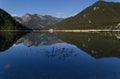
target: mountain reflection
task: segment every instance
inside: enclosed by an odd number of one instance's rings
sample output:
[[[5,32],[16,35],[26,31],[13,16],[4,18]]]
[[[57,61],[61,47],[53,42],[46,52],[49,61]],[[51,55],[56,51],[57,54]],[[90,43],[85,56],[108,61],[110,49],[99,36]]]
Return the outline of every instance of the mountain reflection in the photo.
[[[31,46],[35,46],[48,45],[58,43],[64,42],[62,41],[53,35],[49,33],[45,33],[41,32],[42,33],[30,33],[26,35],[25,36],[20,38],[16,43],[17,44],[23,43],[25,45],[29,47]]]
[[[83,50],[92,56],[96,58],[107,57],[120,57],[120,36],[119,32],[117,33],[111,32],[113,33],[107,32],[103,32],[99,33],[58,33],[55,35],[64,41],[68,43],[69,43],[73,44],[77,46],[82,50]],[[67,36],[67,40],[66,38]]]
[[[16,32],[0,32],[0,52],[4,51],[11,47],[21,36],[25,34],[26,33]]]
[[[33,51],[38,51],[36,52],[44,51],[44,55],[51,59],[52,58],[63,60],[68,59],[66,58],[72,57],[77,55],[73,50],[75,49],[73,45],[67,44],[62,41],[60,40],[62,39],[58,39],[55,35],[48,33],[42,32],[38,32],[40,33],[31,33],[27,34],[19,39],[18,41],[17,39],[16,45],[23,44],[31,49],[30,51],[31,53],[33,45],[34,46],[40,48],[42,48],[43,45],[46,46],[46,49],[40,49],[42,50],[34,49]]]
[[[0,52],[4,51],[11,47],[14,44],[18,45],[22,43],[23,44],[28,47],[34,46],[39,47],[43,45],[45,45],[47,46],[52,44],[61,43],[61,44],[65,42],[76,45],[78,47],[82,50],[89,54],[95,58],[112,57],[120,57],[120,36],[119,32],[116,33],[112,32],[108,32],[92,33],[57,33],[53,34],[47,33],[32,33],[24,34],[24,36],[23,37],[23,33],[7,32],[0,32]],[[71,54],[73,57],[73,52],[71,47],[71,49],[65,48],[57,48],[54,46],[52,46],[51,51],[49,51],[45,50],[45,54],[48,58],[53,57],[58,57],[63,56],[62,58],[66,57],[65,58],[70,56]]]

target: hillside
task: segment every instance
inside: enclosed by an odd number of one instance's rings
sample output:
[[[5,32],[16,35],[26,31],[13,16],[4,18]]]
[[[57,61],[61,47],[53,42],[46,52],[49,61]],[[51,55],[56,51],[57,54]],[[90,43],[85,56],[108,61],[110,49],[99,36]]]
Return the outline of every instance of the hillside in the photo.
[[[48,27],[57,23],[61,21],[62,19],[63,21],[63,18],[59,18],[48,15],[42,16],[44,15],[32,14],[27,14],[29,13],[25,14],[24,16],[20,17],[15,16],[14,18],[17,19],[15,20],[22,24],[31,29],[42,29],[46,27]]]
[[[14,21],[14,17],[13,19],[12,16],[6,12],[4,10],[0,9],[0,30],[27,30],[27,28],[22,25],[15,20]]]
[[[50,28],[59,29],[119,29],[120,27],[120,3],[118,2],[114,3],[116,2],[110,2],[98,1],[81,12],[77,14],[77,15],[66,19],[59,23],[55,25],[50,27]]]

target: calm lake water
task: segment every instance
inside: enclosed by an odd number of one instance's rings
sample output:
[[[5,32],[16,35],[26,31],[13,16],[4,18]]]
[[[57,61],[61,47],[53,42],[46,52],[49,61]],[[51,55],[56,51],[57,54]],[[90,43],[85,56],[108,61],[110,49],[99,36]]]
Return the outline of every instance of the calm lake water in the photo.
[[[0,35],[0,79],[120,79],[120,33],[108,33],[110,32],[104,33],[106,32],[98,33],[56,33],[52,34],[48,33],[21,33],[5,32],[1,32]]]

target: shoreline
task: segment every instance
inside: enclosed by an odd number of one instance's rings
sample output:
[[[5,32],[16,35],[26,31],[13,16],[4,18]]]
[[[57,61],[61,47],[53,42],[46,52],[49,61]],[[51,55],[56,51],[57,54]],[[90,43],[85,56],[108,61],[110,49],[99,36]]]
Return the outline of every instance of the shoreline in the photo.
[[[32,30],[0,30],[0,32],[30,32]]]
[[[120,30],[116,30],[106,29],[101,30],[103,29],[96,29],[82,30],[56,30],[51,29],[47,30],[0,30],[0,32],[31,32],[29,31],[34,32],[51,32],[49,33],[56,32],[120,32]]]
[[[58,32],[120,32],[120,30],[114,30],[106,29],[102,30],[102,29],[97,30],[93,29],[87,30],[56,30],[51,29],[47,30],[33,30],[33,32],[51,32],[49,33]]]

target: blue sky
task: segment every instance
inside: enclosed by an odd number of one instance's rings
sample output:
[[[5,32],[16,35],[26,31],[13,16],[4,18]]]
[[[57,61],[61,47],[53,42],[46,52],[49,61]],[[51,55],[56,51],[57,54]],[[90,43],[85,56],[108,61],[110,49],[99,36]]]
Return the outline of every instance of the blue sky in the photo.
[[[60,17],[67,17],[72,16],[82,11],[82,10],[96,2],[98,0],[0,0],[0,8],[4,9],[6,11],[12,15],[16,15],[21,16],[27,13],[35,14],[36,13],[42,15],[50,15]],[[105,0],[107,1],[114,2],[112,1],[116,2],[120,2],[120,0]]]

